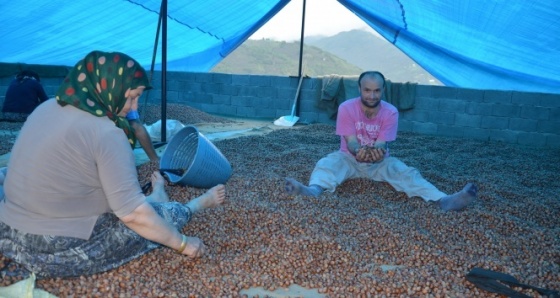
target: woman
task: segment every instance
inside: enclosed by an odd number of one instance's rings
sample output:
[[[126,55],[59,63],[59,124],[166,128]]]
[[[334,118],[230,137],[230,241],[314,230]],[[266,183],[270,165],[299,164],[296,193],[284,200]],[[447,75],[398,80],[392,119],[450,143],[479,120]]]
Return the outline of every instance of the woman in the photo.
[[[168,201],[163,178],[157,171],[152,176],[153,192],[148,198],[143,195],[138,179],[133,151],[135,137],[125,117],[130,110],[136,108],[138,99],[146,88],[150,88],[145,71],[137,62],[125,54],[94,51],[76,64],[58,90],[55,100],[49,100],[37,108],[24,124],[12,151],[4,184],[5,198],[0,203],[0,253],[20,264],[39,277],[60,277],[92,274],[113,269],[162,245],[190,257],[201,257],[206,249],[200,238],[183,236],[180,231],[195,212],[222,204],[225,199],[225,186],[215,186],[199,197],[186,204]]]
[[[24,122],[30,113],[40,104],[48,100],[48,97],[40,82],[40,77],[36,72],[29,70],[24,70],[18,73],[7,89],[2,109],[4,120],[20,122]]]

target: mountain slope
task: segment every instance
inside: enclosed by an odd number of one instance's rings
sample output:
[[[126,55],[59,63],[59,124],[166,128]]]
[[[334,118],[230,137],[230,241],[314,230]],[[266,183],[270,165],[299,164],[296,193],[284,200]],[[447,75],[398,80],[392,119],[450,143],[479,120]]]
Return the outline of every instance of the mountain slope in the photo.
[[[304,42],[308,44],[313,45],[323,50],[331,53],[363,69],[380,71],[389,79],[396,82],[414,82],[429,85],[442,85],[439,81],[431,75],[415,62],[393,45],[384,39],[364,30],[350,30],[330,37],[320,38],[310,38]]]
[[[299,68],[300,42],[281,42],[265,39],[261,40],[247,40],[239,47],[213,68],[210,72],[245,74],[279,75],[284,76],[297,76]],[[363,70],[356,66],[347,62],[333,54],[324,51],[316,47],[304,45],[303,54],[303,71],[305,75],[316,77],[328,74],[355,75],[361,73]]]
[[[441,83],[392,44],[381,38],[369,32],[361,30],[353,30],[340,33],[331,37],[315,36],[306,37],[303,52],[303,70],[305,75],[316,77],[334,74],[343,75],[356,75],[365,70],[379,70],[390,80],[396,82],[413,82],[428,85],[442,85]],[[298,76],[300,45],[299,41],[294,42],[274,41],[269,39],[253,40],[249,39],[214,67],[211,72],[242,74],[293,76]]]

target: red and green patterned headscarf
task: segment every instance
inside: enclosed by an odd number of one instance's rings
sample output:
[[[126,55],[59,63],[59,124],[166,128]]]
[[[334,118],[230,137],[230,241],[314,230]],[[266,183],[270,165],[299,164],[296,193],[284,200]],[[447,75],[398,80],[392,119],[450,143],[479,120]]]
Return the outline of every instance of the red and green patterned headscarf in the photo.
[[[117,52],[108,52],[94,51],[88,54],[73,67],[59,88],[56,94],[56,100],[62,106],[70,105],[99,117],[106,116],[114,122],[117,127],[122,128],[129,140],[130,144],[134,148],[136,141],[135,135],[126,118],[117,116],[126,103],[126,93],[140,86],[145,86],[147,90],[151,88],[146,72],[137,61],[125,54]]]

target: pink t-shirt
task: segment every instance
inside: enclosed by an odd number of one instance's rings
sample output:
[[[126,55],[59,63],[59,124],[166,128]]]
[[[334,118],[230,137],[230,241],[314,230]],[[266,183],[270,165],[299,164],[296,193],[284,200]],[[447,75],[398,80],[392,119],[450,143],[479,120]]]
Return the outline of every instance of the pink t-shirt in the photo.
[[[388,142],[396,140],[398,125],[398,110],[393,105],[381,100],[379,112],[373,119],[368,119],[362,109],[360,98],[358,97],[346,101],[341,104],[338,109],[336,128],[336,134],[341,136],[341,142],[340,151],[349,153],[347,146],[346,140],[344,136],[356,135],[358,140],[361,145],[366,145],[371,146],[377,141],[383,141]]]

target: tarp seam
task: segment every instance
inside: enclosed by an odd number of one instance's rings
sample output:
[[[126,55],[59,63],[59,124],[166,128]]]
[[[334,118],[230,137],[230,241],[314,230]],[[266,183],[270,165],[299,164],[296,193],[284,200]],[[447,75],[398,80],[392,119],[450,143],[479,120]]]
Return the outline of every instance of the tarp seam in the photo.
[[[396,0],[399,5],[401,10],[401,14],[403,26],[404,29],[407,30],[407,25],[405,13],[404,7],[400,0]],[[396,44],[398,37],[400,33],[401,29],[397,29],[399,30],[396,30],[392,43],[395,44]]]

